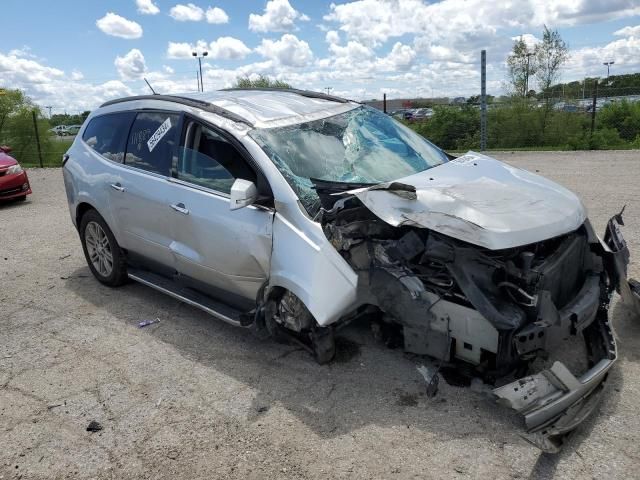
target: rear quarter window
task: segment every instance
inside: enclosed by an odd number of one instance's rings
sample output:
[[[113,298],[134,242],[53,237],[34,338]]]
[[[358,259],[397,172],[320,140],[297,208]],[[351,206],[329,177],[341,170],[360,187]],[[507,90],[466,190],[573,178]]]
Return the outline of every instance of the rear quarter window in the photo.
[[[85,143],[98,153],[102,155],[106,158],[115,162],[122,163],[124,158],[128,133],[135,116],[135,112],[118,112],[99,116],[91,119],[84,132],[82,137]]]

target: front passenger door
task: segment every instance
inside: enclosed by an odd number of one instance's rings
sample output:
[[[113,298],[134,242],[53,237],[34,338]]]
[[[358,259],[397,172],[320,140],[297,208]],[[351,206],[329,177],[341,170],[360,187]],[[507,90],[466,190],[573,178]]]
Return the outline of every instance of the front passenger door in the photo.
[[[271,254],[273,210],[253,205],[231,212],[229,193],[235,178],[242,178],[256,182],[256,172],[245,160],[242,154],[221,133],[194,121],[185,121],[185,138],[178,151],[171,203],[179,207],[172,212],[171,220],[174,230],[171,249],[175,256],[176,269],[180,275],[201,284],[205,291],[232,305],[253,307],[258,290],[268,277]]]

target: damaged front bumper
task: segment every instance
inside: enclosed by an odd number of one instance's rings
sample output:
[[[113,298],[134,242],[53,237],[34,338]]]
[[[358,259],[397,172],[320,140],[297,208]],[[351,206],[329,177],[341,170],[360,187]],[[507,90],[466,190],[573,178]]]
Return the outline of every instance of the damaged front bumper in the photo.
[[[600,311],[595,320],[583,332],[590,356],[597,355],[598,359],[589,370],[577,379],[562,362],[557,361],[548,369],[534,375],[528,376],[493,390],[500,402],[514,409],[523,415],[527,429],[525,438],[546,452],[557,452],[562,443],[563,436],[572,430],[590,415],[599,402],[606,378],[617,357],[616,346],[612,329],[605,311]]]
[[[590,415],[599,403],[609,371],[617,359],[617,350],[612,327],[608,315],[609,302],[612,291],[599,304],[593,305],[595,296],[588,292],[588,281],[573,305],[561,312],[561,324],[566,329],[568,317],[573,320],[572,325],[582,331],[589,360],[590,369],[577,377],[560,361],[555,361],[550,368],[507,384],[493,390],[498,402],[512,408],[523,415],[526,427],[525,438],[546,452],[557,452],[562,444],[565,435],[573,430]],[[627,281],[627,267],[629,259],[629,251],[618,225],[623,225],[622,212],[609,220],[602,247],[605,266],[615,288],[624,301],[636,314],[640,314],[640,296],[636,281]]]

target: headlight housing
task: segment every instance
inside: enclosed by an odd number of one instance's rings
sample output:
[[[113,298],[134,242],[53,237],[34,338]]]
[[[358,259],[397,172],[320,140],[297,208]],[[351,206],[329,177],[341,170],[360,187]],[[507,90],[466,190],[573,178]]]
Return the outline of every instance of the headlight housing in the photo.
[[[23,172],[23,168],[18,164],[11,166],[7,169],[6,173],[7,175],[18,174]]]

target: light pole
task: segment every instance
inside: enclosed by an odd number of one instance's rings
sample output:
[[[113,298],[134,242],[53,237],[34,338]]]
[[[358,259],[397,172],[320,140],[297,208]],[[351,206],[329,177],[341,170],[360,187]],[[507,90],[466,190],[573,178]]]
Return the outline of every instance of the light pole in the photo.
[[[330,91],[334,88],[332,87],[325,87],[326,91],[327,91],[327,95],[330,95]]]
[[[526,99],[528,92],[528,83],[529,77],[530,57],[535,54],[531,52],[527,52],[529,53],[526,53],[527,61],[526,67],[525,86],[524,96]]]
[[[608,82],[610,71],[610,66],[614,64],[616,62],[612,61],[608,61],[610,62],[604,62],[603,65],[607,66],[607,80]]]
[[[196,51],[192,51],[192,55],[198,59],[200,75],[200,91],[202,92],[204,91],[203,86],[203,80],[202,71],[201,60],[202,58],[207,56],[209,52],[205,51],[204,50],[200,56]]]

